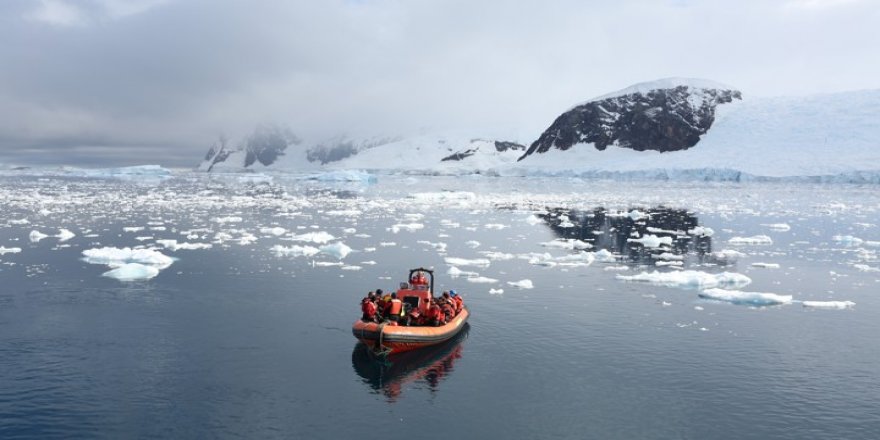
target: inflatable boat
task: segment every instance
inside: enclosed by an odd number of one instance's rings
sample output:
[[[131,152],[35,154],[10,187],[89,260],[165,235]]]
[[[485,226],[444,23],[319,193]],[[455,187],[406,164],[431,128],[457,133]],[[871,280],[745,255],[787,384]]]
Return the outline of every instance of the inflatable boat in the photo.
[[[442,343],[454,337],[464,328],[469,316],[469,310],[464,305],[458,313],[444,324],[439,326],[425,325],[406,325],[408,320],[402,318],[399,323],[386,320],[381,322],[365,321],[359,318],[352,326],[352,334],[379,356],[405,352]],[[409,282],[402,282],[395,295],[403,304],[404,315],[409,315],[414,312],[418,315],[426,315],[434,290],[434,272],[424,268],[410,269]],[[430,275],[430,281],[422,275],[426,273]]]

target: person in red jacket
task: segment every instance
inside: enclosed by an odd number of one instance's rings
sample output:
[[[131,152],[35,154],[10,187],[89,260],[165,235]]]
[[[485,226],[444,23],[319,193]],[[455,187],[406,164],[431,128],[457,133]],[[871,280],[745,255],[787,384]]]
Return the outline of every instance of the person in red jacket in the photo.
[[[392,292],[390,301],[386,303],[384,316],[389,320],[396,323],[400,320],[401,315],[403,315],[403,304],[401,300],[397,298],[397,292]]]
[[[445,324],[445,317],[440,307],[433,298],[429,307],[426,314],[426,321],[427,325],[437,326]]]
[[[456,311],[456,314],[460,313],[463,308],[463,301],[462,297],[455,292],[455,290],[450,290],[450,296],[454,302]]]
[[[451,298],[449,292],[443,292],[442,296],[439,301],[441,308],[445,316],[447,322],[451,320],[456,314],[455,308],[455,304]]]
[[[368,322],[372,322],[376,321],[376,315],[377,309],[375,301],[376,300],[374,292],[369,292],[367,297],[363,298],[361,303],[362,313],[362,320]]]

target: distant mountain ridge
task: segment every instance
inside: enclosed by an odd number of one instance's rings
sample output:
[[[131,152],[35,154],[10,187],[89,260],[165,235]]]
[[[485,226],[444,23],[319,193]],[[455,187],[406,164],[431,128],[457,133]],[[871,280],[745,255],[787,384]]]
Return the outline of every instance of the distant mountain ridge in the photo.
[[[875,123],[880,113],[880,89],[800,97],[746,98],[735,88],[705,80],[670,78],[635,85],[579,104],[561,113],[527,150],[521,143],[468,134],[425,133],[407,136],[337,137],[319,142],[302,142],[288,130],[256,132],[231,149],[225,141],[213,147],[198,169],[214,172],[229,172],[269,170],[317,172],[324,170],[364,170],[370,172],[426,175],[571,176],[607,179],[705,180],[794,179],[798,181],[833,181],[880,182],[880,124]]]

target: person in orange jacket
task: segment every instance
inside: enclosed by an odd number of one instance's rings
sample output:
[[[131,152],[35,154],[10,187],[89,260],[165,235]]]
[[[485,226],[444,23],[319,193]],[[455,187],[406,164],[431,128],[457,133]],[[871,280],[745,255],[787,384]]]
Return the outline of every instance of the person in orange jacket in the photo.
[[[403,304],[401,300],[397,298],[397,293],[393,292],[391,295],[390,301],[386,303],[385,310],[384,314],[387,319],[393,322],[398,322],[403,314]]]
[[[450,290],[450,296],[453,301],[455,305],[456,316],[463,308],[463,300],[461,296],[457,294],[455,290]]]

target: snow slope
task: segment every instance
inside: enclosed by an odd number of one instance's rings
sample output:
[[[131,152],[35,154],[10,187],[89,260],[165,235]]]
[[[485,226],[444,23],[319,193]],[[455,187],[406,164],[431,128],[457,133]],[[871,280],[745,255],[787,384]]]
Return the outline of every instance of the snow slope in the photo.
[[[813,96],[745,99],[718,107],[715,123],[697,145],[688,150],[671,152],[639,151],[612,147],[600,152],[588,144],[579,144],[566,151],[555,151],[529,157],[517,164],[506,167],[502,173],[507,175],[554,174],[574,174],[612,177],[617,176],[673,177],[687,175],[697,178],[725,177],[734,178],[739,175],[775,178],[802,176],[828,176],[866,172],[870,175],[880,175],[880,124],[876,123],[880,110],[880,89]]]

